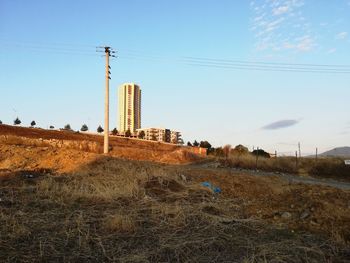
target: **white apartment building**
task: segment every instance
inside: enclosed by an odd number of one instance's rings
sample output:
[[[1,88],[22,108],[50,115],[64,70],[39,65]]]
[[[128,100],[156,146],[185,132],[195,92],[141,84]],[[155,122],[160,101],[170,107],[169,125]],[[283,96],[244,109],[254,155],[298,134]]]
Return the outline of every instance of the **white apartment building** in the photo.
[[[181,133],[177,131],[171,131],[170,129],[160,128],[145,128],[141,129],[137,129],[137,133],[139,137],[140,134],[142,130],[145,134],[144,138],[145,140],[149,140],[156,141],[172,143],[176,144],[180,143],[181,139]]]
[[[120,133],[125,133],[128,129],[133,134],[137,129],[141,128],[141,90],[139,86],[133,83],[125,83],[120,86],[118,90],[118,94],[119,124],[119,129],[118,129]]]

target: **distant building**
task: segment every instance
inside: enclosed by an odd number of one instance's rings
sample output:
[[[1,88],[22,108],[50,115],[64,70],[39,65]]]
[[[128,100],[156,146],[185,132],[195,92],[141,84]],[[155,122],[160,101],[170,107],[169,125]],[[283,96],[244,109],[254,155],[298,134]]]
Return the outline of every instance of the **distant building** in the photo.
[[[131,133],[135,133],[137,129],[141,128],[141,90],[139,86],[133,83],[125,83],[120,86],[118,90],[118,94],[119,120],[119,132],[123,134],[129,129]]]
[[[137,129],[137,133],[138,135],[143,131],[145,135],[144,138],[146,140],[165,142],[171,143],[178,144],[182,142],[181,133],[177,131],[171,131],[170,129],[160,128],[144,128],[142,129]]]

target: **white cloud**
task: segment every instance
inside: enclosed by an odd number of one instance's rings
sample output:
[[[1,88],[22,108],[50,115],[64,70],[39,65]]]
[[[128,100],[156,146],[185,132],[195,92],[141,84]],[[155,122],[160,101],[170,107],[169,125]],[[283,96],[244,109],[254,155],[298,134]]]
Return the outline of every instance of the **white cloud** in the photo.
[[[289,8],[289,6],[280,6],[278,7],[273,9],[272,12],[274,15],[281,15],[287,12],[288,12]]]
[[[286,41],[283,43],[283,48],[286,49],[293,50],[301,52],[304,52],[312,50],[315,44],[314,45],[314,40],[309,36],[308,35],[294,39],[294,42]]]
[[[316,45],[315,40],[310,31],[310,25],[307,20],[303,15],[303,11],[301,8],[304,4],[304,0],[263,0],[260,2],[255,1],[253,7],[251,4],[251,9],[254,15],[251,19],[252,24],[250,28],[254,32],[256,41],[255,45],[255,49],[259,51],[265,50],[274,51],[292,50],[299,51],[311,51]]]
[[[330,49],[329,49],[327,53],[330,54],[332,54],[336,52],[336,48],[332,48]]]
[[[298,39],[296,40],[298,41],[295,47],[296,50],[301,51],[309,51],[313,49],[314,43],[313,39],[309,36],[305,36]]]
[[[344,32],[346,31],[342,32],[341,32],[336,35],[336,39],[342,40],[346,38],[347,38],[348,34],[348,32]]]

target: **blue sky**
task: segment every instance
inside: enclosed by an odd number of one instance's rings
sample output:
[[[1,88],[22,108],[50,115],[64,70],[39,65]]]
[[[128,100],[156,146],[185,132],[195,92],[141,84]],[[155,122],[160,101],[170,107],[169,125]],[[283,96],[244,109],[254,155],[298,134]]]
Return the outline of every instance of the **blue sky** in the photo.
[[[40,1],[0,0],[0,7],[0,120],[10,124],[17,115],[26,126],[34,119],[42,128],[51,125],[62,127],[67,123],[78,130],[84,122],[93,130],[103,122],[104,82],[104,58],[95,52],[95,46],[109,45],[118,51],[119,58],[111,61],[112,79],[110,83],[111,105],[110,127],[115,127],[117,123],[117,86],[124,82],[137,82],[143,90],[142,126],[167,127],[181,131],[185,140],[208,140],[216,146],[225,144],[253,146],[288,154],[294,153],[300,140],[304,154],[312,153],[317,146],[321,152],[337,146],[350,146],[350,74],[310,72],[310,66],[297,66],[307,69],[302,72],[238,69],[235,61],[267,63],[304,64],[321,65],[348,65],[342,69],[350,69],[350,0],[322,0],[182,1],[143,1],[139,0],[123,1]],[[186,57],[195,57],[197,62],[189,61]],[[214,64],[210,64],[206,58],[215,59]],[[258,64],[266,68],[275,64]]]

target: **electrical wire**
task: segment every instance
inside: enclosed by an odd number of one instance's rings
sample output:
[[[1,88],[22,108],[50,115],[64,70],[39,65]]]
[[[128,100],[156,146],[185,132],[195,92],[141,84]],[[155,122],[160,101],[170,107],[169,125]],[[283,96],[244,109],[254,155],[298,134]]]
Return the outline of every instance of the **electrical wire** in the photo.
[[[124,59],[144,61],[148,62],[165,63],[174,64],[174,63],[196,67],[201,67],[222,69],[235,70],[260,71],[303,73],[316,73],[339,74],[350,74],[350,65],[326,64],[291,63],[284,63],[260,61],[250,61],[212,58],[185,56],[175,57],[160,55],[148,54],[142,51],[130,50],[125,49],[118,52],[118,58]],[[96,46],[88,44],[49,43],[39,43],[18,41],[6,40],[0,38],[0,44],[3,48],[12,49],[10,48],[21,49],[28,49],[33,51],[71,55],[94,56],[101,56],[96,53]]]
[[[125,59],[145,61],[168,62],[174,62],[191,66],[224,69],[244,70],[261,71],[266,71],[289,72],[293,72],[316,73],[329,73],[346,74],[350,74],[350,67],[334,68],[329,68],[303,67],[298,67],[293,64],[283,64],[283,66],[262,65],[258,63],[254,64],[227,63],[211,62],[203,62],[199,60],[181,59],[169,59],[159,58],[152,56],[151,57],[132,55],[124,55],[121,51],[120,59]],[[323,64],[318,66],[324,66]]]

